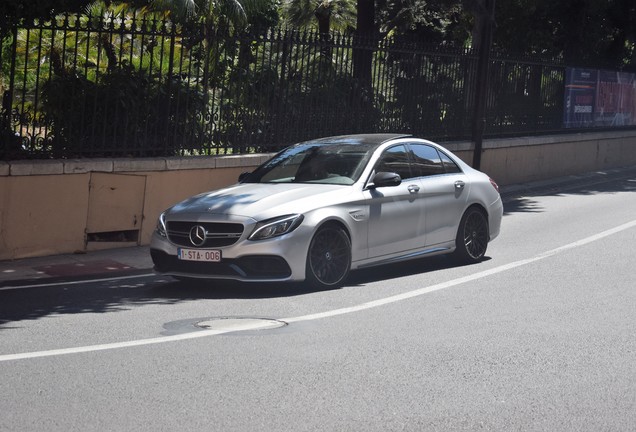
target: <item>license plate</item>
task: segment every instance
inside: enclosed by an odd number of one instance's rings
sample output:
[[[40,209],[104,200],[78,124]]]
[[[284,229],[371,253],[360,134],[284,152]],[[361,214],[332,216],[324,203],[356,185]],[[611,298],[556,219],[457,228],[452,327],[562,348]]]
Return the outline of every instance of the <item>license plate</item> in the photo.
[[[221,262],[221,250],[205,250],[189,249],[179,248],[178,251],[178,258],[181,260],[193,261],[212,262]]]

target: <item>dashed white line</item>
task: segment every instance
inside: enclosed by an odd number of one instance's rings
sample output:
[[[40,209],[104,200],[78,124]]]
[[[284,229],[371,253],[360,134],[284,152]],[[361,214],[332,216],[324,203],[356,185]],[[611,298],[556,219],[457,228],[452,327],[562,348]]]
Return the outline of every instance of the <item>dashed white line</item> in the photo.
[[[322,319],[366,310],[401,301],[473,281],[510,270],[548,258],[565,251],[579,247],[632,228],[636,227],[636,220],[635,220],[586,238],[543,253],[531,258],[517,261],[467,276],[419,289],[350,307],[342,308],[324,312],[301,316],[278,319],[280,321],[290,323]],[[0,362],[90,352],[165,343],[218,335],[238,331],[256,330],[268,327],[268,324],[255,321],[248,322],[219,330],[205,330],[178,335],[98,345],[5,355],[0,355]]]

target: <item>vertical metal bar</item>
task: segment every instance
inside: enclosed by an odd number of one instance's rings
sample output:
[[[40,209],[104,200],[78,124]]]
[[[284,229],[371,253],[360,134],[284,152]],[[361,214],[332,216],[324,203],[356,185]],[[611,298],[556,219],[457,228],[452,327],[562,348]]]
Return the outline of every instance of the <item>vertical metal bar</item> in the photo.
[[[142,70],[143,68],[143,54],[144,50],[143,45],[144,40],[143,25],[143,17],[141,25],[139,25],[139,19],[136,14],[134,11],[131,26],[131,45],[129,62],[132,68]],[[135,122],[133,137],[131,139],[132,145],[136,148],[140,147],[140,139],[141,118],[138,111],[131,114],[135,116],[134,120]],[[138,65],[135,65],[134,56],[135,47],[138,36],[141,36],[138,48]]]
[[[191,94],[191,90],[186,81],[181,79],[183,71],[184,53],[184,49],[182,45],[179,50],[178,69],[175,80],[177,87],[175,112],[176,118],[180,120],[173,129],[172,141],[172,145],[174,149],[174,155],[184,155],[184,151],[186,147],[186,143],[193,141],[193,137],[188,135],[194,130],[195,134],[199,130],[195,127],[191,127],[189,112],[187,108],[187,103]],[[185,90],[186,108],[182,108],[182,104],[181,97]],[[172,43],[176,43],[177,31],[173,31],[171,36],[173,40]],[[178,140],[180,134],[183,140]]]
[[[107,124],[104,125],[104,131],[105,143],[108,149],[117,155],[123,152],[130,153],[130,145],[127,134],[127,129],[121,127],[123,122],[120,120],[122,104],[120,100],[114,100],[112,108],[112,120],[110,132]],[[121,72],[121,45],[118,57],[115,46],[115,37],[117,32],[123,25],[123,19],[121,19],[118,30],[116,27],[116,16],[111,16],[109,20],[108,27],[109,36],[108,37],[108,48],[111,52],[108,61],[108,72],[111,74],[116,71],[119,75]],[[125,118],[125,113],[122,114]],[[120,138],[118,134],[122,135]]]
[[[159,62],[156,82],[151,76],[150,80],[151,84],[156,84],[159,91],[158,97],[161,102],[157,107],[160,115],[154,125],[153,136],[161,142],[152,146],[155,148],[161,143],[162,154],[167,154],[168,150],[167,146],[166,133],[169,126],[170,118],[169,114],[170,106],[170,83],[166,81],[166,91],[163,100],[161,97],[163,82],[165,46],[165,19],[164,17],[157,28],[155,28],[156,36],[159,41]]]
[[[199,82],[202,90],[205,103],[208,108],[209,112],[208,132],[211,138],[211,144],[207,149],[207,154],[212,154],[213,148],[218,152],[221,145],[221,136],[217,133],[215,137],[215,132],[222,130],[221,127],[222,120],[220,114],[220,108],[216,106],[216,92],[209,92],[209,66],[212,47],[207,40],[216,40],[204,30],[205,35],[199,46],[199,61],[204,63],[202,68],[200,63],[197,69],[197,82]],[[205,122],[207,119],[203,117],[202,121]]]
[[[168,100],[166,128],[165,139],[165,147],[164,156],[173,156],[176,150],[174,141],[170,142],[170,126],[175,130],[178,129],[179,122],[182,120],[177,108],[174,112],[174,116],[171,116],[173,99],[171,92],[173,89],[173,73],[175,50],[175,25],[172,23],[170,31],[167,35],[164,33],[164,39],[166,35],[169,39],[169,46],[167,78],[167,96]],[[179,88],[177,82],[176,97],[179,98]],[[165,21],[165,19],[163,29],[165,32]],[[170,123],[171,117],[173,121],[171,125]]]
[[[31,29],[27,27],[26,31],[24,56],[24,67],[21,85],[21,106],[19,116],[19,132],[23,139],[23,142],[28,142],[27,147],[29,152],[32,153],[31,141],[28,136],[28,122],[27,125],[27,130],[24,134],[23,123],[28,117],[29,114],[25,113],[26,107],[26,102],[28,67],[29,59],[30,39]]]
[[[68,12],[64,14],[64,19],[62,22],[62,52],[60,55],[60,62],[63,70],[66,66],[66,57],[67,53],[66,40],[70,26],[69,20],[69,16]],[[50,62],[52,61],[49,60],[50,67],[49,68],[49,82],[53,81],[53,66]],[[47,141],[51,132],[50,127],[51,121],[47,119],[46,136]],[[72,105],[74,99],[71,94],[69,100]],[[51,51],[55,43],[53,39],[51,42]],[[70,91],[74,93],[74,89]],[[72,126],[68,128],[72,130]],[[56,139],[53,136],[52,139]],[[69,122],[72,125],[73,123]]]
[[[9,89],[7,94],[6,90],[2,98],[3,108],[5,111],[5,120],[8,131],[15,133],[12,117],[13,117],[13,108],[15,85],[16,59],[17,55],[18,30],[17,26],[13,26],[11,33],[12,37],[11,62],[9,81]],[[8,148],[8,154],[11,155],[13,151],[17,151],[20,149]],[[22,137],[20,133],[20,142]]]
[[[124,49],[124,44],[125,34],[127,33],[126,22],[127,18],[126,14],[122,12],[119,24],[117,30],[118,30],[117,34],[119,38],[118,60],[118,64],[121,68],[123,59]]]
[[[96,34],[97,56],[96,62],[95,81],[99,90],[100,71],[101,63],[101,53],[102,49],[101,44],[101,39],[103,23],[104,22],[103,15],[100,15]],[[96,133],[97,126],[96,121],[98,117],[98,98],[94,96],[93,101],[93,109],[90,139],[92,146],[92,150],[95,150],[95,147],[93,143],[97,140]],[[104,138],[102,137],[100,150],[104,151]],[[107,108],[104,108],[104,115],[107,110]]]
[[[365,102],[364,99],[360,101],[361,114],[359,128],[360,133],[366,128],[371,128],[372,132],[377,132],[378,125],[374,118],[370,118],[368,114],[372,112],[372,108],[376,106],[376,101],[381,100],[377,96],[378,92],[382,92],[382,80],[381,65],[379,48],[375,40],[371,42],[374,44],[371,54],[371,58],[372,72],[370,86],[370,94],[366,95],[371,99]],[[373,124],[369,122],[373,120]]]
[[[40,77],[42,62],[42,50],[43,32],[46,26],[42,23],[39,23],[37,58],[35,66],[36,70],[35,82],[35,86],[33,90],[33,117],[30,125],[27,125],[27,134],[30,126],[32,128],[31,135],[31,147],[35,150],[38,146],[38,129],[37,125],[38,121],[38,112],[40,84]],[[38,149],[40,152],[42,149]]]
[[[473,125],[473,139],[474,143],[473,166],[476,169],[480,169],[483,146],[483,137],[486,119],[485,117],[486,101],[488,86],[488,68],[490,60],[490,52],[492,41],[492,33],[494,18],[495,0],[484,0],[488,15],[483,18],[482,33],[482,39],[480,45],[477,78],[477,85],[475,109]]]
[[[58,27],[56,18],[52,18],[52,23],[51,38],[48,64],[49,62],[49,68],[47,80],[49,82],[51,81],[53,74],[53,66],[51,62],[51,54],[55,48],[55,39],[56,31]],[[49,122],[44,113],[43,112],[41,117],[42,123],[41,127],[44,131],[44,135],[42,137],[43,148],[48,141],[49,131]],[[64,67],[66,52],[66,30],[67,26],[65,21],[62,27],[62,51],[60,55],[61,62],[63,67]],[[65,20],[67,20],[69,16],[65,15]],[[46,150],[50,152],[50,149]]]
[[[132,67],[134,64],[133,59],[134,61],[135,38],[138,32],[137,27],[137,12],[135,9],[132,14],[131,23],[129,31],[130,37],[130,49],[129,63]]]
[[[90,18],[85,27],[82,26],[79,14],[74,16],[76,19],[75,24],[75,43],[74,66],[73,73],[76,73],[79,69],[77,64],[78,58],[78,52],[80,48],[81,34],[86,31],[86,53],[84,61],[84,73],[83,77],[85,82],[89,81],[87,73],[88,69],[88,61],[90,25]],[[87,145],[86,140],[85,115],[81,115],[78,124],[78,128],[75,132],[75,136],[79,137],[76,141],[82,143],[83,146]],[[85,93],[79,102],[80,106],[75,108],[85,114],[86,104],[86,97]],[[79,101],[73,97],[73,101],[77,102]],[[77,90],[73,89],[74,93]]]
[[[237,142],[245,136],[245,122],[247,118],[245,114],[246,110],[242,105],[240,99],[240,89],[243,88],[245,78],[239,75],[233,82],[234,86],[232,92],[234,99],[233,104],[235,116],[234,118],[241,127],[240,132],[237,127],[232,140],[232,154],[236,153],[237,146]],[[242,42],[240,37],[234,34],[233,38],[235,43],[234,48],[236,55],[240,57],[241,42]],[[238,62],[235,57],[232,67],[237,68]]]
[[[268,84],[266,98],[266,109],[263,114],[267,128],[263,134],[261,149],[271,146],[272,140],[272,133],[278,129],[280,101],[277,97],[281,83],[279,73],[278,62],[275,62],[274,56],[274,52],[278,53],[280,50],[280,39],[274,40],[272,31],[269,31],[262,37],[263,63],[267,62],[267,70],[271,72],[274,77],[274,82]]]
[[[382,55],[382,64],[384,72],[380,79],[380,91],[384,94],[382,98],[385,102],[382,108],[383,127],[381,131],[398,131],[402,130],[401,122],[398,121],[394,111],[388,111],[388,107],[393,105],[392,103],[395,98],[395,75],[391,66],[388,60],[389,52],[390,54],[391,42],[389,41],[383,41],[379,51]]]
[[[149,59],[148,70],[148,80],[150,80],[152,76],[152,71],[154,60],[154,40],[156,19],[148,20],[144,17],[142,22],[143,34],[147,34],[149,36],[150,40],[148,52]],[[149,145],[149,129],[150,117],[145,111],[143,114],[143,131],[140,144],[141,148],[146,148],[150,145],[157,145],[154,141]],[[143,44],[140,50],[144,50]]]

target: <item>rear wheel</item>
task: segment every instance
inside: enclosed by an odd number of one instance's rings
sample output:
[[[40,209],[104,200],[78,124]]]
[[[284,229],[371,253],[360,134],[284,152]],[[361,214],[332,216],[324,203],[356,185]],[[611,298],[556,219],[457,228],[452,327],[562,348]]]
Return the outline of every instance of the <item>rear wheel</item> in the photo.
[[[482,210],[476,207],[471,207],[466,212],[461,219],[456,239],[456,246],[455,255],[458,260],[465,263],[474,263],[480,261],[485,255],[489,239],[489,230],[487,216]]]
[[[318,230],[314,236],[310,244],[307,257],[306,272],[306,278],[309,283],[316,288],[323,289],[335,288],[341,286],[346,279],[349,273],[351,262],[351,243],[347,234],[343,229],[335,226],[326,226]]]

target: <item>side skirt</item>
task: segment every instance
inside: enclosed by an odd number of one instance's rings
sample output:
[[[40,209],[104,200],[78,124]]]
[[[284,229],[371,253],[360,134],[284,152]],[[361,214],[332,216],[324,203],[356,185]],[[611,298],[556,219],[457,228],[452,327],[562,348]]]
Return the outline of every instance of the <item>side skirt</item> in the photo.
[[[446,247],[436,247],[427,249],[409,253],[388,258],[370,261],[357,265],[352,264],[352,268],[358,269],[381,265],[404,261],[415,259],[426,256],[439,255],[452,252],[454,248]]]

